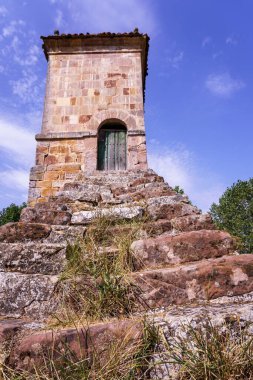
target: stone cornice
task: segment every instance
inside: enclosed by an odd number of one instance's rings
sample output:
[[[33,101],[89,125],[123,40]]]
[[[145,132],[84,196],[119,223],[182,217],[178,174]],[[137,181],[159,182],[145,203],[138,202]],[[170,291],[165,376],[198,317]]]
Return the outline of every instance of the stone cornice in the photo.
[[[37,134],[35,137],[36,141],[41,141],[60,140],[67,140],[65,139],[75,140],[93,137],[97,137],[97,132],[85,131],[83,132],[62,132],[41,134]],[[141,130],[129,130],[127,133],[128,136],[145,136],[145,131]]]

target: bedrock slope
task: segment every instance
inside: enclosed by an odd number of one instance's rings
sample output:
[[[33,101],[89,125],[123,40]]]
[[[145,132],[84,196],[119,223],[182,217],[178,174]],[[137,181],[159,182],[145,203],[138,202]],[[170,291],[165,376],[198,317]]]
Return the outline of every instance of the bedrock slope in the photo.
[[[138,289],[139,301],[135,309],[138,314],[137,322],[133,324],[138,331],[139,316],[147,315],[149,319],[155,318],[156,323],[163,327],[162,320],[172,321],[177,310],[182,317],[185,311],[194,309],[196,318],[203,318],[203,309],[212,310],[224,317],[232,312],[242,318],[236,298],[240,298],[239,302],[243,310],[248,310],[247,319],[251,319],[253,283],[253,255],[238,255],[236,251],[236,241],[227,232],[216,230],[208,214],[202,214],[199,209],[191,204],[186,196],[177,193],[159,176],[151,170],[138,171],[83,173],[64,185],[57,197],[50,197],[48,201],[23,210],[20,222],[8,224],[0,228],[0,345],[5,348],[2,361],[10,364],[14,368],[29,368],[29,361],[21,359],[27,356],[36,357],[35,353],[27,352],[39,342],[44,342],[42,336],[50,336],[48,321],[60,308],[57,291],[62,272],[67,262],[67,246],[83,239],[90,230],[96,233],[98,218],[108,218],[112,220],[110,227],[106,229],[104,239],[97,248],[99,252],[105,251],[111,256],[119,254],[118,250],[108,242],[111,238],[122,234],[127,238],[134,236],[129,253],[133,259],[133,271],[127,275],[132,285]],[[109,341],[110,331],[120,323],[116,318],[109,322],[101,321],[101,328],[104,332],[103,342]],[[59,327],[56,336],[70,336],[65,339],[75,345],[79,335]],[[139,231],[132,236],[132,222]],[[99,344],[100,340],[95,340],[94,350]],[[46,342],[49,346],[51,341],[47,337]],[[131,319],[137,319],[135,313]],[[209,313],[213,319],[215,314]]]

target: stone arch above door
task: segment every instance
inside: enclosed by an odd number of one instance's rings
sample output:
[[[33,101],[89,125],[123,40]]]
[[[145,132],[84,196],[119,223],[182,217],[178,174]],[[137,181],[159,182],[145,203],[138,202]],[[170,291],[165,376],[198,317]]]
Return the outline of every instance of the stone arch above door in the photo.
[[[97,113],[93,116],[87,124],[87,130],[94,132],[98,132],[99,127],[106,122],[110,122],[110,120],[118,120],[123,123],[126,127],[129,132],[129,130],[133,131],[137,129],[137,125],[135,116],[131,115],[130,113],[126,111],[108,110],[104,110]]]

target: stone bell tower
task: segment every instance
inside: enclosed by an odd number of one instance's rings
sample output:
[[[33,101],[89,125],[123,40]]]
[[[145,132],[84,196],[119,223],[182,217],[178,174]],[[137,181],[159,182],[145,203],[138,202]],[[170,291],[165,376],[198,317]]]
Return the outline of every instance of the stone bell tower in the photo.
[[[42,37],[44,53],[48,62],[48,68],[44,109],[41,133],[37,135],[36,164],[31,170],[28,202],[30,206],[47,200],[49,196],[57,195],[64,184],[72,180],[81,172],[92,172],[96,170],[124,170],[147,169],[147,163],[144,118],[144,103],[145,79],[147,71],[148,36],[135,31],[131,33],[116,34],[112,33],[92,34],[56,35]]]

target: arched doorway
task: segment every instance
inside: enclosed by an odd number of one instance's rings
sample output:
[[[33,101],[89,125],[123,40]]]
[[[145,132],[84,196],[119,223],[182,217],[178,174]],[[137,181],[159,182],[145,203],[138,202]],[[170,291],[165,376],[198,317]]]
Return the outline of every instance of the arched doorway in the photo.
[[[97,170],[126,170],[127,166],[126,157],[126,134],[127,130],[125,126],[121,124],[112,122],[104,124],[99,130],[98,137],[98,147]]]

